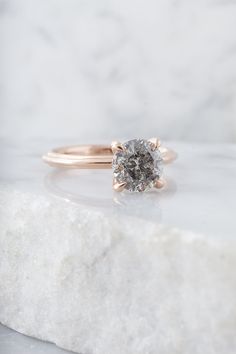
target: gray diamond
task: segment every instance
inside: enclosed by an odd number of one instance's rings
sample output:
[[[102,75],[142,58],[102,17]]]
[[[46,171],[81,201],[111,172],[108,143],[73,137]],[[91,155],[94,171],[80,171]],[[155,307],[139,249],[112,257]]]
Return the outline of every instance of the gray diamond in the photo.
[[[126,142],[122,144],[123,148],[123,151],[118,151],[114,154],[113,161],[113,168],[114,178],[117,182],[121,183],[125,183],[125,189],[130,191],[134,191],[141,192],[153,187],[155,180],[159,179],[162,173],[162,159],[160,151],[157,149],[153,150],[153,144],[147,140],[139,139],[135,139]]]

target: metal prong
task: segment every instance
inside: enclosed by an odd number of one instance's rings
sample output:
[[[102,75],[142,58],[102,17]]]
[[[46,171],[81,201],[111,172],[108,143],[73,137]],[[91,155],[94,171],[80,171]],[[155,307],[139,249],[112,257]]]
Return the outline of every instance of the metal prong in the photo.
[[[156,179],[154,185],[155,188],[159,189],[164,187],[166,183],[163,179]]]
[[[161,143],[159,139],[157,138],[151,138],[147,140],[152,144],[154,150],[160,147]]]
[[[118,141],[113,141],[111,144],[111,148],[113,153],[117,152],[118,151],[123,151],[124,148],[123,148],[122,144]]]
[[[113,189],[118,192],[119,192],[123,191],[126,185],[126,183],[124,182],[118,182],[114,180],[113,183]]]

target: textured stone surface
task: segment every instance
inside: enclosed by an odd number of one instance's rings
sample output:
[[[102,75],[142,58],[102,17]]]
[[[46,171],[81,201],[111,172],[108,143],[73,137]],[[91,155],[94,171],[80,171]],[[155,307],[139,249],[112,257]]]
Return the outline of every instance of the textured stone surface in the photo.
[[[52,172],[38,160],[42,145],[33,144],[26,146],[24,151],[10,144],[2,152],[4,169],[1,173],[0,198],[0,322],[26,334],[53,342],[62,347],[80,353],[105,354],[156,353],[193,354],[234,354],[236,349],[236,280],[235,276],[236,258],[235,220],[234,215],[236,195],[235,186],[236,169],[235,165],[236,151],[234,146],[202,146],[170,144],[179,151],[179,158],[175,165],[168,167],[166,172],[169,177],[169,189],[162,193],[158,191],[133,195],[113,194],[111,186],[112,171]],[[33,153],[27,156],[27,152],[33,149]]]

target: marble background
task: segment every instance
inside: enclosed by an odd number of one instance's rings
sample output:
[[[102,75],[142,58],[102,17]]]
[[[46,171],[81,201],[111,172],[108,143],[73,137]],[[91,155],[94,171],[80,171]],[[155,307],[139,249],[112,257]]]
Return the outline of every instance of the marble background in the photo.
[[[0,64],[0,110],[1,124],[0,137],[21,139],[41,137],[75,137],[81,140],[98,139],[109,140],[121,136],[128,137],[158,135],[164,139],[207,141],[236,142],[236,0],[37,0],[0,0],[0,45],[1,49]]]

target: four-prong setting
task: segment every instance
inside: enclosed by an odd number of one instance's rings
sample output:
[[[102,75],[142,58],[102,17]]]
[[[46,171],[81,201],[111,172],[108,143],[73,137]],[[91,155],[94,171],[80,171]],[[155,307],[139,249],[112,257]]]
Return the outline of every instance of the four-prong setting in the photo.
[[[124,190],[125,189],[126,183],[124,182],[117,182],[114,178],[113,183],[113,189],[118,192],[120,192]]]
[[[124,149],[122,144],[118,141],[114,141],[111,143],[111,147],[113,154],[117,153],[119,151],[123,151]]]
[[[164,179],[160,178],[159,178],[155,180],[154,185],[155,188],[160,189],[164,187],[166,183]]]
[[[148,139],[148,140],[151,144],[153,150],[154,150],[158,149],[161,145],[161,143],[159,139],[157,138],[152,138]]]
[[[123,143],[117,142],[112,143],[111,147],[113,154],[113,163],[112,161],[114,179],[113,186],[115,191],[119,191],[128,190],[134,192],[143,192],[153,187],[158,188],[162,188],[164,184],[161,178],[162,172],[162,163],[163,161],[160,150],[160,142],[156,137],[149,140],[139,139],[134,139]]]

